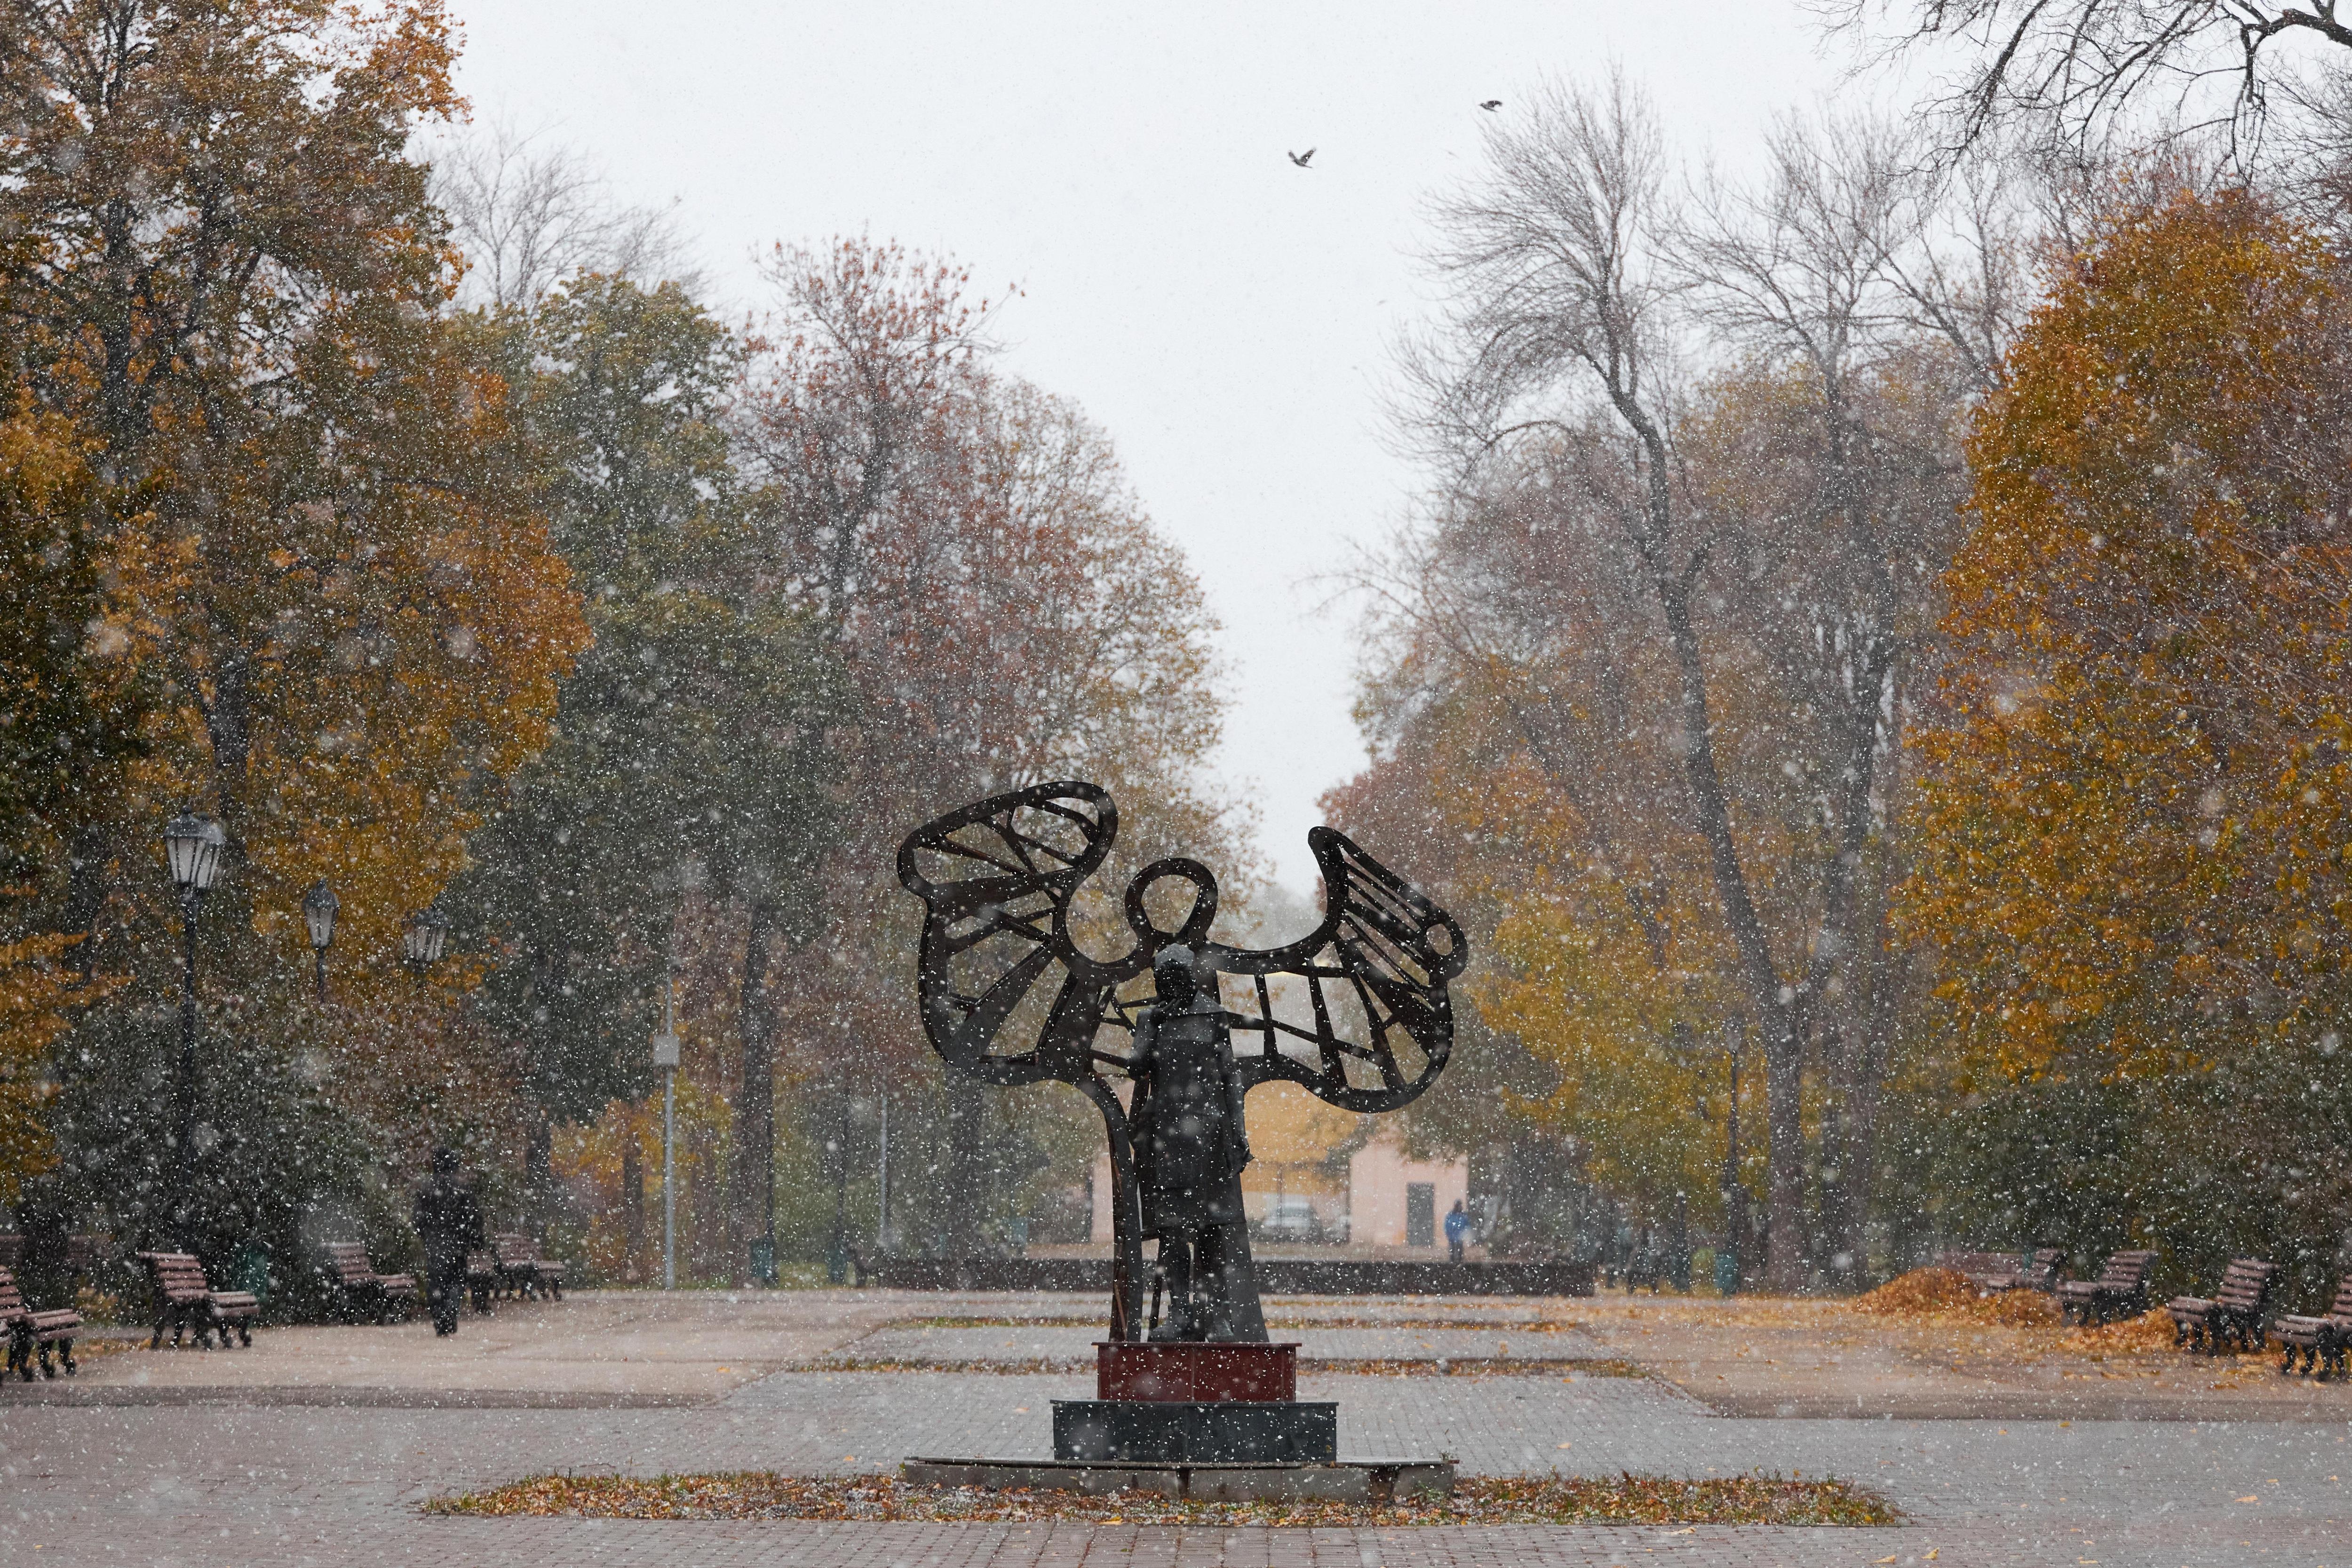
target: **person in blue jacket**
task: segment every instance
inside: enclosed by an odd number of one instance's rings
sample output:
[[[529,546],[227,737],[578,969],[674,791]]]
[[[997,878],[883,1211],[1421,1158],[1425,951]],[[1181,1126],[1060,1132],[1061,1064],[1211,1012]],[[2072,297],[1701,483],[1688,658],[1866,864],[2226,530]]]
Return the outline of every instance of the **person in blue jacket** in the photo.
[[[1464,1261],[1465,1243],[1472,1224],[1462,1201],[1457,1199],[1444,1218],[1444,1230],[1451,1262]]]

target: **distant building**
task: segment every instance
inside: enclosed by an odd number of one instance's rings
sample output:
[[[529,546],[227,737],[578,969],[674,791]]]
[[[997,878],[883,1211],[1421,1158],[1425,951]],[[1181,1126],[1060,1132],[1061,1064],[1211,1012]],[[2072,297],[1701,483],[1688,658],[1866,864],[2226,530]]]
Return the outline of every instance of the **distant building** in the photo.
[[[1287,1085],[1273,1085],[1250,1095],[1248,1131],[1255,1159],[1242,1176],[1244,1194],[1260,1252],[1329,1245],[1358,1253],[1423,1252],[1443,1256],[1443,1217],[1454,1203],[1468,1197],[1469,1168],[1465,1160],[1418,1161],[1406,1157],[1402,1129],[1391,1117],[1364,1117],[1332,1108]],[[1108,1244],[1111,1232],[1109,1162],[1099,1157],[1092,1178],[1092,1243]]]

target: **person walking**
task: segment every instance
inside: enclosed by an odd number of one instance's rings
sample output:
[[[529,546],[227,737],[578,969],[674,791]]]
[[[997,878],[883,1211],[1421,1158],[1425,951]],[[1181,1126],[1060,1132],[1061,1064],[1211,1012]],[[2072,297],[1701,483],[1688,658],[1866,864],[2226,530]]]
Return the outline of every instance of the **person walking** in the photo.
[[[1444,1218],[1444,1228],[1450,1261],[1457,1263],[1464,1261],[1465,1244],[1471,1223],[1463,1200],[1457,1199]]]
[[[466,1287],[467,1253],[488,1245],[479,1209],[473,1190],[459,1178],[457,1153],[446,1146],[433,1153],[433,1176],[416,1194],[414,1224],[425,1250],[428,1300],[436,1336],[454,1334]]]

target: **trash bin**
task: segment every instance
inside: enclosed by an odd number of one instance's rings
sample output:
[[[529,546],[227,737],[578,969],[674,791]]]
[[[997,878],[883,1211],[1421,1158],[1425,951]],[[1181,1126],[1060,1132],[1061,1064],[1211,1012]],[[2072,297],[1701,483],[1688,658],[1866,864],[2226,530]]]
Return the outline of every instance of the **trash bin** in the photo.
[[[258,1241],[248,1241],[240,1245],[232,1256],[227,1271],[230,1289],[253,1294],[265,1308],[270,1299],[272,1281],[269,1249]]]

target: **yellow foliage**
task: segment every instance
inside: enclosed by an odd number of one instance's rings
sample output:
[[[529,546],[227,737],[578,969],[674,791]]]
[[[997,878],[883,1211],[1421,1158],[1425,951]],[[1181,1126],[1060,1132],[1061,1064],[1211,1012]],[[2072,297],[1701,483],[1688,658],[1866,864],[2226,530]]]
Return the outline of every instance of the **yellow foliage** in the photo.
[[[1698,894],[1707,886],[1701,875],[1654,876],[1638,885],[1588,853],[1592,836],[1572,803],[1522,756],[1488,764],[1466,754],[1441,769],[1481,775],[1480,787],[1444,790],[1466,834],[1507,834],[1525,858],[1510,868],[1493,942],[1495,960],[1472,984],[1471,994],[1488,1026],[1514,1034],[1529,1053],[1559,1073],[1553,1091],[1518,1108],[1585,1146],[1587,1175],[1613,1190],[1663,1199],[1683,1192],[1701,1216],[1713,1206],[1723,1152],[1724,1072],[1720,1055],[1687,1055],[1671,1047],[1677,1036],[1694,1041],[1738,1006],[1719,923]],[[1651,845],[1695,847],[1690,837],[1661,833]]]
[[[1903,924],[1944,953],[1938,994],[1955,1014],[1969,1059],[2008,1075],[2035,1075],[2069,1049],[2095,1049],[2118,1068],[2213,1051],[2234,1019],[2275,1025],[2341,969],[2346,889],[2338,848],[2347,838],[2344,673],[2352,650],[2340,432],[2347,384],[2343,300],[2324,244],[2247,195],[2154,201],[2123,213],[2063,277],[2011,354],[2008,384],[1985,409],[1969,440],[1974,531],[1951,569],[1944,722],[1926,733]]]
[[[47,1169],[55,1160],[51,1141],[40,1120],[41,1107],[52,1091],[41,1066],[46,1050],[68,1026],[67,1007],[92,1002],[114,987],[105,979],[84,983],[56,962],[72,940],[57,936],[40,936],[0,944],[0,1201],[13,1201],[24,1179]]]
[[[1248,1141],[1255,1163],[1275,1166],[1318,1165],[1357,1132],[1361,1118],[1315,1098],[1296,1085],[1276,1081],[1261,1087],[1251,1095],[1247,1109]]]

